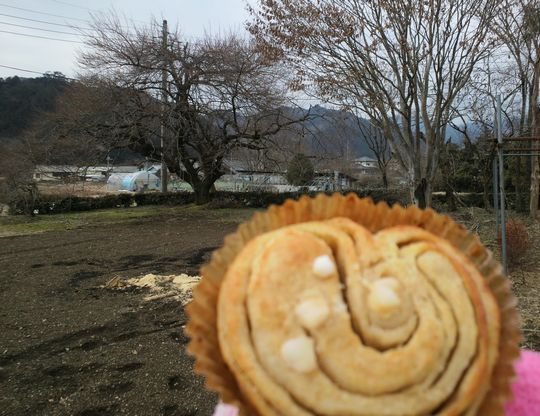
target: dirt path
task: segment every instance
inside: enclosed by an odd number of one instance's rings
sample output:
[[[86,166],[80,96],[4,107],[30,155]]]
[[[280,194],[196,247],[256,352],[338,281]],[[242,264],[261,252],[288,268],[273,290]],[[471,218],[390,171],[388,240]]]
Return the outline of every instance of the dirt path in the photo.
[[[72,415],[83,416],[128,414],[133,415],[210,415],[215,404],[215,397],[202,388],[202,379],[192,373],[192,362],[183,349],[187,341],[182,331],[186,318],[181,306],[177,303],[164,301],[141,302],[146,292],[140,290],[114,291],[98,287],[116,275],[131,277],[147,273],[166,274],[196,274],[200,264],[207,259],[211,250],[220,245],[224,235],[235,228],[234,224],[211,219],[174,217],[167,219],[148,218],[129,223],[0,239],[0,415]]]

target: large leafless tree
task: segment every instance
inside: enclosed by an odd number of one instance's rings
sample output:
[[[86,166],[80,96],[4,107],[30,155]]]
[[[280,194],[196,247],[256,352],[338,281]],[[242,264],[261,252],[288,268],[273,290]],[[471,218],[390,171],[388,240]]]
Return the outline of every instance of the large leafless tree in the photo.
[[[519,92],[519,97],[518,101],[520,105],[518,135],[523,136],[528,135],[540,137],[540,120],[538,104],[539,96],[540,70],[540,3],[536,0],[502,0],[500,6],[504,8],[504,12],[496,15],[491,24],[492,29],[503,46],[500,51],[510,57],[516,74],[515,78]],[[536,217],[538,212],[540,184],[540,169],[538,157],[534,154],[531,158],[530,198],[529,205],[530,216]],[[521,171],[521,160],[518,159],[517,168]]]
[[[441,147],[444,143],[446,126],[454,116],[452,109],[457,95],[467,83],[475,66],[487,52],[489,22],[498,11],[498,0],[433,0],[425,1],[391,0],[259,0],[260,8],[251,10],[253,19],[248,28],[269,54],[287,57],[297,71],[298,77],[293,85],[306,88],[337,102],[355,100],[357,105],[389,138],[396,157],[407,173],[411,200],[422,206],[430,205],[433,180],[437,171]]]
[[[373,153],[377,162],[378,169],[381,176],[382,184],[385,189],[388,188],[388,166],[392,158],[392,154],[388,138],[385,136],[383,131],[371,123],[361,119],[359,117],[355,117],[357,125],[363,136],[369,148]]]
[[[224,37],[207,36],[200,40],[186,41],[177,29],[167,34],[163,43],[161,26],[156,22],[146,27],[138,27],[127,30],[119,18],[113,15],[97,17],[87,41],[88,49],[80,55],[80,65],[89,74],[120,89],[132,92],[128,114],[122,114],[128,123],[118,123],[124,127],[115,132],[144,148],[147,156],[159,160],[163,152],[168,169],[177,174],[191,185],[199,203],[208,202],[213,184],[225,172],[223,163],[228,154],[239,148],[262,150],[268,146],[273,134],[298,121],[287,108],[286,74],[276,60],[270,60],[259,51],[255,44],[232,34]],[[160,127],[161,122],[164,127],[164,147],[160,146]]]

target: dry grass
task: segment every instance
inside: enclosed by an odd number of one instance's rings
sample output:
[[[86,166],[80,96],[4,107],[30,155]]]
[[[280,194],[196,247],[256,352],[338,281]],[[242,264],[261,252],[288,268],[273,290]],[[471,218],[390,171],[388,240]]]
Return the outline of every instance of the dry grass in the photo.
[[[83,197],[99,196],[108,194],[106,187],[106,183],[102,182],[81,182],[83,181],[70,184],[66,184],[59,182],[38,182],[38,188],[41,194],[46,195],[61,196],[65,196],[67,195]]]
[[[528,251],[526,256],[522,257],[517,263],[510,266],[509,273],[513,291],[518,299],[518,308],[521,314],[524,339],[522,346],[533,350],[540,351],[540,221],[534,221],[527,217],[510,212],[508,217],[518,219],[525,224],[531,241],[531,247]],[[483,243],[494,252],[496,256],[500,256],[495,228],[496,224],[494,214],[479,208],[466,208],[450,215],[471,230],[478,233]]]
[[[107,282],[104,286],[105,288],[122,290],[130,287],[146,289],[151,293],[142,299],[146,301],[164,300],[165,299],[178,301],[184,305],[190,302],[192,298],[192,290],[200,281],[200,276],[191,276],[184,273],[178,275],[163,275],[147,274],[143,276],[127,279],[123,279],[117,276]]]

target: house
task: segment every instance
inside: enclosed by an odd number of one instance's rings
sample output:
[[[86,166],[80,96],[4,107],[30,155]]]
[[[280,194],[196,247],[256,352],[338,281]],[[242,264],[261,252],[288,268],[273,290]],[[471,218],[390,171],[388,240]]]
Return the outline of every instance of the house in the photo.
[[[37,165],[33,174],[33,180],[38,181],[106,181],[111,174],[125,174],[134,173],[140,170],[137,165],[108,167],[106,166],[85,166],[63,165]]]
[[[291,186],[289,185],[283,172],[276,172],[261,170],[254,170],[238,166],[233,170],[229,167],[226,174],[222,176],[216,184],[217,187],[225,190],[248,191],[252,190],[269,191],[290,191]]]
[[[37,165],[35,169],[34,168],[33,179],[36,181],[76,181],[81,179],[81,176],[84,176],[84,171],[81,167],[66,165]]]
[[[143,170],[140,166],[134,165],[120,165],[118,166],[113,166],[109,167],[109,172],[110,174],[115,173],[133,173],[138,171]]]
[[[360,175],[373,175],[378,173],[378,163],[376,159],[367,156],[363,156],[353,160],[352,167],[355,174]]]
[[[357,179],[350,175],[340,171],[335,170],[331,171],[319,171],[315,172],[315,177],[311,186],[312,186],[314,191],[333,191],[344,190],[353,188],[354,183]]]
[[[234,190],[240,191],[245,190],[255,190],[277,192],[292,192],[297,191],[300,187],[290,185],[287,180],[285,171],[274,171],[247,167],[242,161],[230,160],[223,163],[227,173],[220,178],[216,185],[219,189]],[[335,170],[316,170],[313,181],[306,185],[309,190],[316,191],[331,191],[352,188],[356,179],[348,174]]]
[[[357,167],[370,168],[377,168],[377,160],[373,158],[367,156],[363,156],[358,158],[354,159],[354,163]]]

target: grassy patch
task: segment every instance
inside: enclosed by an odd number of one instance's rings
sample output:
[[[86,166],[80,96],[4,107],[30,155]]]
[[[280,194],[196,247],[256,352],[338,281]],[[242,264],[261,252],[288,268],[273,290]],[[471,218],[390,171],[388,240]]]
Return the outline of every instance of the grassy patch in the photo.
[[[184,206],[146,206],[127,208],[121,208],[83,212],[76,212],[52,215],[44,215],[32,217],[18,216],[0,217],[0,237],[31,234],[50,231],[70,230],[76,228],[128,222],[153,217],[191,217],[219,222],[234,223],[246,220],[253,214],[254,209],[209,209],[203,206],[191,205]]]

